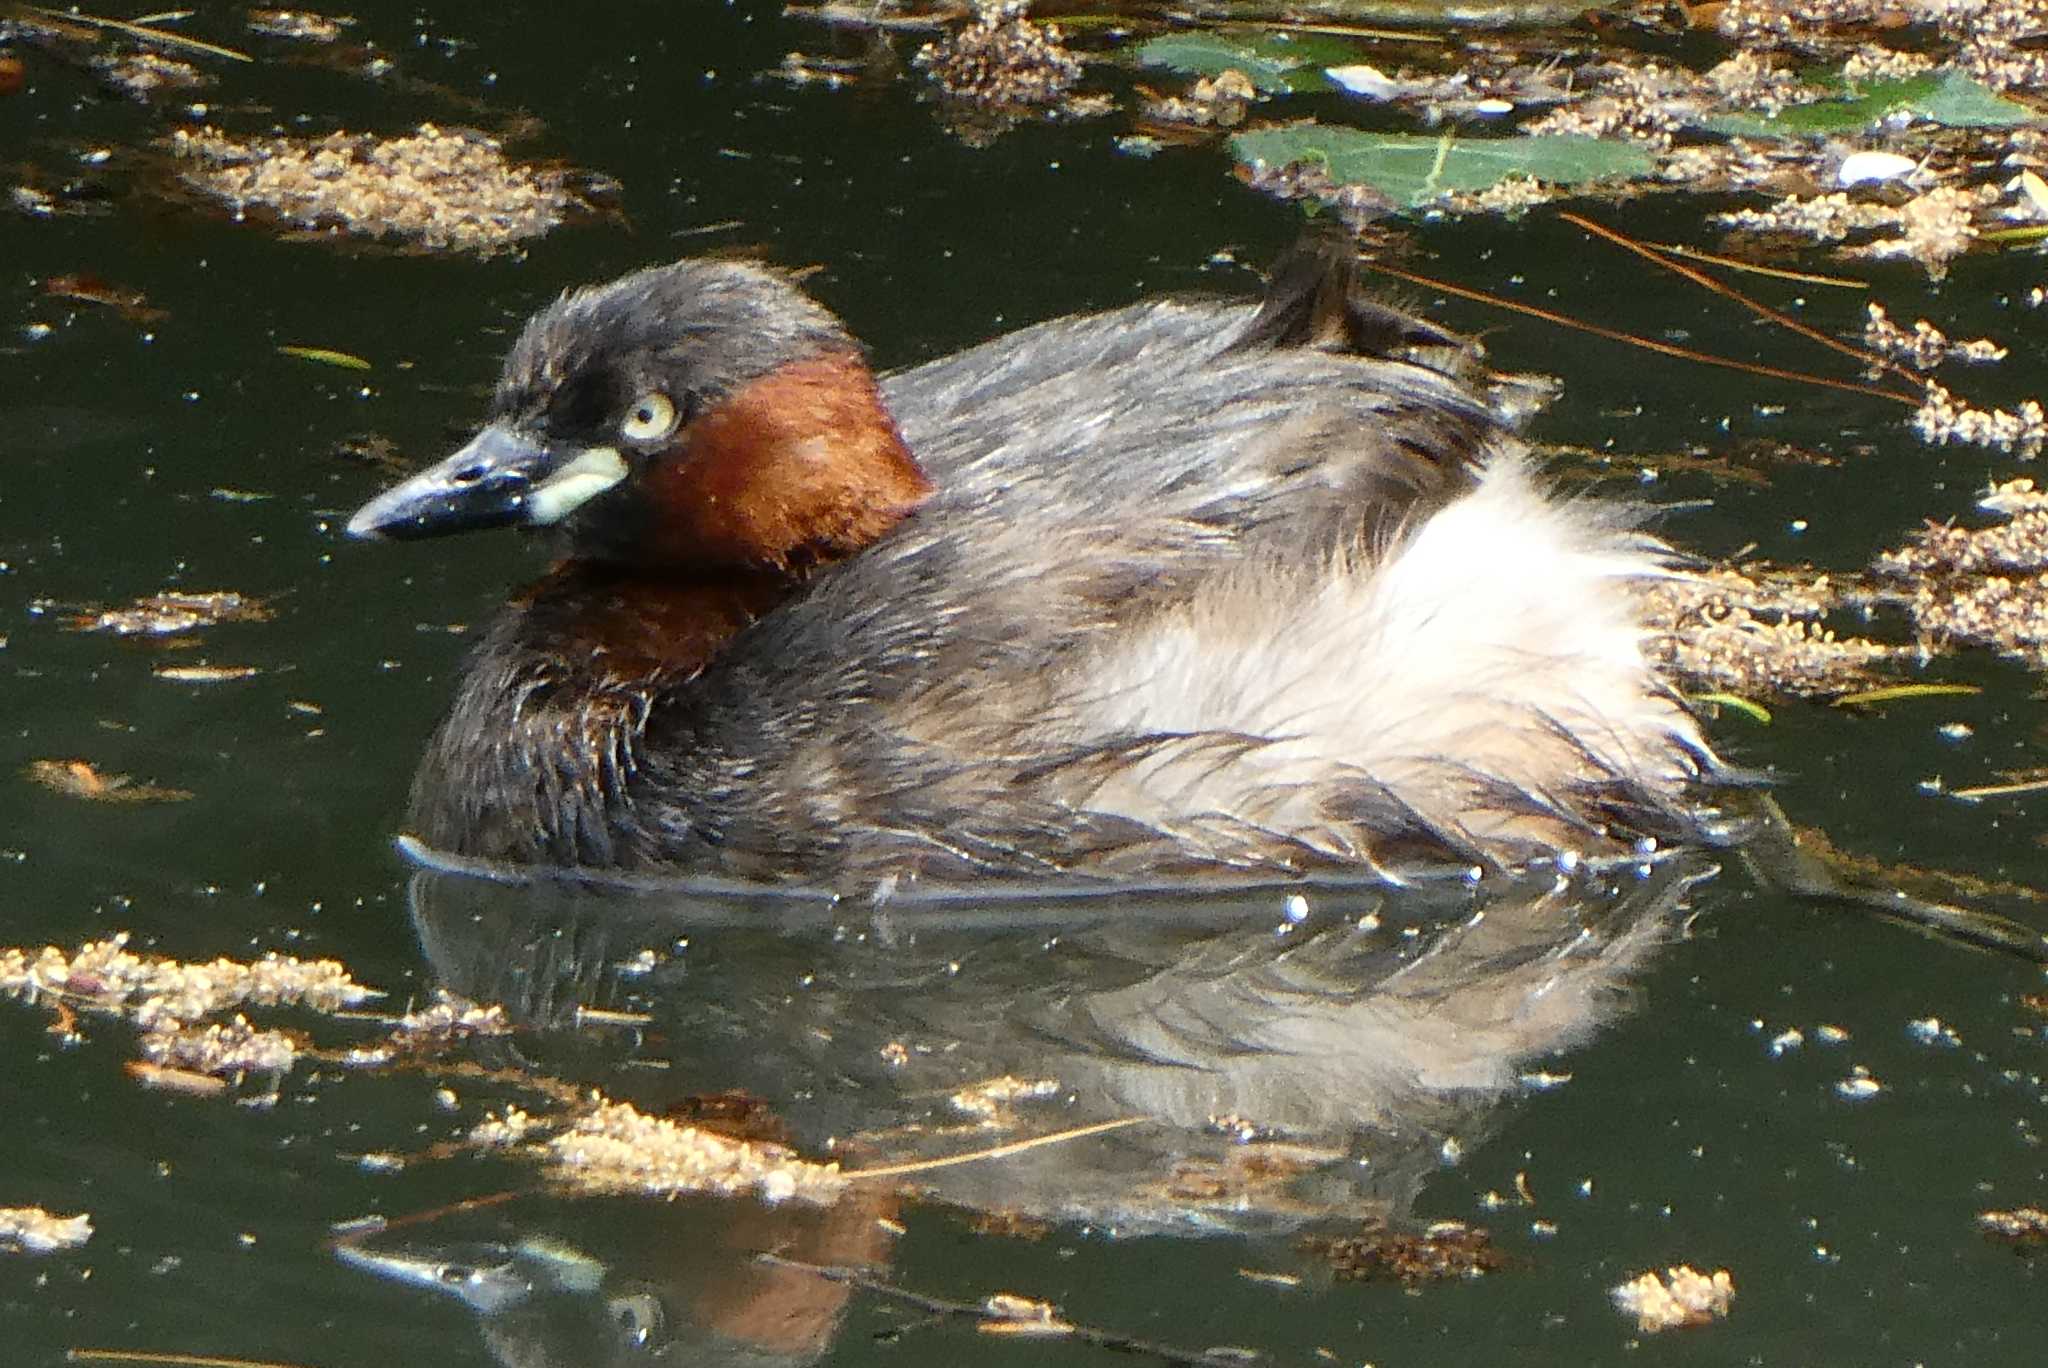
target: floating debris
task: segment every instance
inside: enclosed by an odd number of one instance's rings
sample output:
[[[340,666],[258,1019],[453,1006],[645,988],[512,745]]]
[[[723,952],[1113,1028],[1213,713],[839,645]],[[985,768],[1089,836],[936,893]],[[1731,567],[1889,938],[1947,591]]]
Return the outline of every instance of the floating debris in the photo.
[[[1874,563],[1876,574],[1897,584],[1897,593],[1921,634],[1936,642],[1979,644],[2038,668],[2048,668],[2048,505],[2031,480],[2020,479],[1995,487],[1979,501],[1979,507],[2005,516],[2005,521],[1977,529],[1930,523],[1905,545],[1878,555]]]
[[[1898,221],[1896,210],[1885,204],[1853,200],[1845,191],[1810,197],[1791,196],[1764,210],[1747,209],[1712,216],[1711,221],[1726,227],[1760,233],[1781,233],[1805,237],[1817,242],[1840,242],[1856,232],[1892,225]]]
[[[1885,228],[1899,229],[1898,234],[1840,248],[1844,256],[1875,259],[1908,258],[1919,262],[1935,280],[1945,276],[1949,263],[1972,248],[1978,236],[1977,217],[1996,206],[2003,194],[1995,184],[1974,187],[1938,186],[1899,205],[1853,199],[1843,191],[1807,198],[1792,196],[1766,209],[1745,209],[1712,216],[1711,222],[1746,232],[1791,234],[1824,243],[1840,243],[1857,234]]]
[[[1061,1085],[1057,1078],[1023,1079],[1012,1076],[1003,1076],[982,1082],[952,1094],[948,1101],[955,1110],[993,1124],[999,1124],[1011,1116],[1017,1103],[1046,1100],[1058,1095]]]
[[[124,1064],[124,1072],[142,1086],[152,1090],[173,1092],[189,1096],[214,1097],[224,1094],[230,1086],[227,1080],[184,1069],[164,1067],[138,1060],[132,1060]]]
[[[1958,1048],[1961,1043],[1960,1035],[1955,1029],[1934,1016],[1908,1021],[1906,1028],[1908,1036],[1916,1042],[1925,1045],[1942,1048]]]
[[[1902,578],[1922,578],[1934,575],[2031,573],[2048,569],[2048,494],[2036,488],[2034,480],[2022,478],[1991,487],[1978,501],[1978,507],[2005,516],[2006,521],[1981,528],[1964,528],[1945,523],[1930,523],[1902,547],[1879,554],[1874,563],[1880,574]]]
[[[1196,128],[1231,128],[1242,124],[1259,93],[1251,78],[1232,68],[1212,77],[1199,77],[1183,96],[1156,96],[1145,101],[1140,110],[1141,117],[1150,121]]]
[[[186,1027],[167,1021],[142,1036],[138,1046],[145,1060],[162,1068],[234,1079],[252,1073],[279,1076],[289,1071],[298,1056],[300,1042],[287,1032],[257,1028],[238,1013],[227,1022]]]
[[[46,297],[90,303],[114,309],[130,322],[148,325],[158,324],[170,316],[168,311],[151,307],[143,293],[114,286],[90,274],[66,274],[47,277],[42,282],[42,292]]]
[[[1682,1264],[1668,1268],[1664,1278],[1651,1271],[1612,1289],[1610,1295],[1619,1310],[1635,1317],[1639,1332],[1650,1335],[1675,1328],[1705,1325],[1727,1316],[1735,1293],[1731,1275],[1723,1269],[1708,1276]]]
[[[739,1089],[730,1089],[719,1092],[686,1097],[669,1106],[667,1113],[671,1119],[712,1130],[731,1139],[768,1142],[788,1147],[794,1144],[788,1125],[768,1100]]]
[[[0,1208],[0,1252],[40,1255],[84,1245],[92,1237],[93,1229],[89,1214],[61,1217],[35,1207]]]
[[[1877,1096],[1883,1091],[1883,1084],[1865,1066],[1853,1066],[1850,1076],[1837,1081],[1833,1088],[1836,1094],[1845,1100],[1856,1102],[1868,1100]]]
[[[1622,138],[1645,143],[1661,150],[1670,148],[1674,136],[1703,119],[1707,106],[1718,92],[1703,78],[1685,70],[1656,63],[1606,62],[1581,68],[1577,75],[1588,82],[1587,93],[1524,125],[1522,132],[1533,135],[1568,135],[1599,139]]]
[[[422,124],[415,135],[392,139],[340,131],[318,139],[269,138],[239,141],[213,127],[172,132],[169,149],[187,164],[181,175],[187,184],[222,201],[238,215],[265,216],[297,229],[378,239],[397,238],[423,249],[492,253],[544,234],[594,205],[571,185],[578,179],[567,169],[511,163],[497,140],[479,132]]]
[[[913,60],[949,97],[997,106],[1052,105],[1061,102],[1081,79],[1082,65],[1064,46],[1059,28],[1029,21],[1029,0],[986,0],[978,5],[973,19],[952,35],[923,45]]]
[[[1977,1224],[1983,1233],[2008,1242],[2022,1249],[2033,1249],[2048,1243],[2048,1211],[2036,1206],[2023,1206],[2007,1210],[1987,1210],[1977,1214]]]
[[[65,619],[67,629],[85,632],[107,632],[122,636],[164,636],[180,634],[229,622],[256,622],[268,620],[273,614],[266,601],[234,591],[189,592],[168,591],[140,598],[125,608],[84,609]],[[38,605],[46,611],[50,605]]]
[[[213,83],[213,77],[192,64],[151,52],[138,51],[95,58],[91,64],[95,73],[103,82],[130,98],[144,103],[167,91],[187,91],[201,88]]]
[[[296,1005],[330,1014],[365,1002],[380,994],[353,981],[339,961],[302,959],[271,953],[249,963],[222,958],[193,965],[165,957],[139,955],[126,949],[130,935],[125,933],[86,943],[68,955],[53,945],[38,949],[0,948],[0,992],[32,1001],[48,999],[126,1015],[145,1030],[196,1021],[234,1007]]]
[[[1350,1281],[1397,1281],[1411,1288],[1430,1282],[1456,1278],[1475,1278],[1502,1267],[1506,1261],[1494,1246],[1488,1230],[1455,1221],[1436,1222],[1420,1234],[1396,1232],[1383,1222],[1369,1222],[1360,1234],[1344,1236],[1305,1236],[1297,1242],[1297,1248],[1328,1263],[1339,1279]]]
[[[414,473],[419,467],[417,462],[407,457],[390,438],[377,433],[367,433],[350,437],[337,442],[334,450],[336,455],[349,462],[363,465],[374,471],[393,477],[400,477]]]
[[[1033,24],[1026,16],[1029,0],[995,0],[979,5],[974,18],[955,33],[921,46],[912,61],[937,86],[948,128],[970,146],[985,146],[1023,120],[1037,117],[1084,118],[1110,113],[1114,103],[1107,97],[1074,93],[1082,72],[1081,64],[1066,48],[1057,26]]]
[[[1165,1179],[1144,1191],[1141,1198],[1178,1206],[1238,1208],[1278,1199],[1301,1178],[1340,1159],[1335,1151],[1279,1141],[1250,1140],[1233,1145],[1221,1160],[1186,1158],[1177,1161]]]
[[[505,1148],[522,1143],[529,1139],[539,1123],[531,1114],[517,1107],[507,1107],[503,1113],[491,1113],[468,1132],[467,1138],[471,1144],[484,1148]]]
[[[1931,370],[1947,359],[1975,364],[1993,363],[2004,360],[2009,350],[1987,338],[1952,343],[1943,332],[1925,319],[1918,320],[1910,333],[1891,322],[1884,307],[1873,300],[1867,304],[1868,318],[1862,335],[1865,346],[1882,355],[1902,360],[1920,370]]]
[[[1029,1337],[1068,1337],[1075,1333],[1077,1326],[1058,1317],[1056,1308],[1052,1303],[1009,1293],[995,1293],[983,1299],[981,1306],[986,1318],[977,1322],[976,1328],[980,1333]]]
[[[249,30],[267,36],[308,42],[327,43],[338,41],[346,28],[354,25],[357,21],[351,16],[328,16],[309,11],[277,9],[252,9],[247,13],[245,22]]]
[[[372,362],[350,353],[333,349],[292,344],[279,346],[277,350],[280,354],[294,358],[344,369],[366,371],[373,369]]]
[[[153,677],[174,683],[208,685],[250,679],[261,673],[259,667],[240,665],[202,665],[187,665],[159,666],[152,671]]]
[[[349,1050],[344,1061],[355,1067],[380,1067],[400,1058],[430,1055],[470,1040],[509,1035],[514,1030],[501,1004],[480,1005],[444,989],[435,989],[434,1001],[427,1007],[402,1016],[382,1043]]]
[[[136,782],[128,775],[102,773],[88,761],[78,759],[58,760],[42,759],[32,761],[25,772],[29,778],[44,787],[68,797],[97,802],[130,803],[172,802],[189,800],[195,795],[189,790]]]
[[[844,59],[819,56],[794,51],[786,53],[773,74],[777,79],[793,86],[816,85],[835,90],[857,83],[875,74],[875,64],[865,59]]]
[[[1653,586],[1645,596],[1645,616],[1652,632],[1647,648],[1655,662],[1678,675],[1696,693],[1722,692],[1748,698],[1832,698],[1866,686],[1888,669],[1919,658],[1921,651],[1855,636],[1839,636],[1821,620],[1844,605],[1846,594],[1836,578],[1819,572],[1755,564],[1672,577]]]
[[[1932,445],[1962,444],[1982,446],[2018,454],[2025,459],[2037,455],[2048,440],[2048,414],[2038,400],[2028,399],[2011,411],[1977,409],[1957,400],[1947,389],[1930,380],[1922,406],[1916,410],[1911,421],[1923,439]]]
[[[543,1145],[548,1175],[576,1191],[592,1195],[635,1193],[654,1197],[688,1193],[750,1194],[771,1205],[792,1198],[828,1205],[843,1193],[847,1180],[836,1163],[820,1164],[804,1160],[785,1146],[727,1139],[710,1131],[644,1115],[628,1104],[606,1101],[571,1122]]]
[[[1846,256],[1876,259],[1906,258],[1921,263],[1933,280],[1945,277],[1949,263],[1969,250],[1979,234],[1975,221],[1978,211],[1992,208],[2001,197],[1997,186],[1986,185],[1969,189],[1941,185],[1897,208],[1895,221],[1902,232],[1896,237],[1881,238],[1868,243],[1843,249]]]

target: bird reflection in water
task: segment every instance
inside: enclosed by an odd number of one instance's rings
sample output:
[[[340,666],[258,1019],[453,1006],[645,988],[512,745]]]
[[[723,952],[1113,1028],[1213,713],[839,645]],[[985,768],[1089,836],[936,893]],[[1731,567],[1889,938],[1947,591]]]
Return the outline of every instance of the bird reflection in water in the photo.
[[[510,885],[422,870],[410,887],[414,924],[441,984],[471,1000],[500,1002],[525,1029],[512,1039],[519,1066],[631,1101],[649,1114],[702,1117],[706,1097],[746,1097],[745,1118],[855,1177],[837,1206],[694,1196],[668,1201],[540,1196],[341,1243],[352,1266],[457,1297],[477,1315],[492,1354],[504,1365],[617,1363],[686,1345],[693,1360],[810,1362],[828,1349],[853,1288],[757,1255],[887,1276],[899,1202],[942,1204],[998,1227],[1080,1224],[1111,1233],[1280,1237],[1374,1221],[1400,1227],[1447,1154],[1481,1143],[1539,1062],[1583,1043],[1626,1005],[1630,980],[1680,931],[1687,891],[1711,870],[1679,860],[1596,875],[1546,873],[1483,889],[1448,880],[1404,889],[1243,891],[1206,897],[1128,894],[1055,902],[898,901],[882,907],[785,899],[774,908],[652,890],[602,892],[558,882]],[[645,1014],[638,1031],[576,1029],[591,1007]],[[1018,1143],[1120,1119],[1133,1125],[1030,1148]],[[488,1221],[487,1243],[440,1227]],[[1001,1146],[1000,1156],[937,1164]]]
[[[667,1360],[717,1364],[795,1365],[813,1362],[828,1349],[853,1289],[803,1270],[758,1260],[755,1253],[773,1249],[804,1262],[861,1269],[885,1257],[887,1197],[878,1190],[827,1209],[789,1203],[777,1206],[704,1197],[655,1204],[622,1199],[563,1202],[537,1196],[483,1213],[458,1211],[424,1225],[336,1243],[337,1255],[349,1266],[458,1300],[475,1315],[488,1351],[505,1368],[599,1368]]]

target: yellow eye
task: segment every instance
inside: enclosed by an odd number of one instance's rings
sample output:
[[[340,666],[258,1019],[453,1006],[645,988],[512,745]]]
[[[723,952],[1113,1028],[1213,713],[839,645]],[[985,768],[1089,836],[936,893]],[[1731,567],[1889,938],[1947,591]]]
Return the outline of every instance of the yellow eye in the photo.
[[[659,391],[650,391],[639,398],[628,410],[620,425],[621,434],[628,440],[642,442],[657,440],[667,436],[676,428],[678,417],[677,407],[669,397]]]

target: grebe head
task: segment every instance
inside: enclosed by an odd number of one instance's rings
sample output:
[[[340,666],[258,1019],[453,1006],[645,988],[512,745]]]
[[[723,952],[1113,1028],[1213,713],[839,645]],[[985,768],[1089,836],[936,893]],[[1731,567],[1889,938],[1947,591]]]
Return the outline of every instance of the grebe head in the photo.
[[[799,568],[845,555],[872,541],[929,495],[930,486],[906,450],[857,344],[835,318],[770,269],[735,262],[684,261],[567,294],[531,318],[507,359],[483,429],[454,455],[375,497],[347,523],[353,537],[406,539],[503,526],[554,527],[567,533],[571,558],[649,570]]]

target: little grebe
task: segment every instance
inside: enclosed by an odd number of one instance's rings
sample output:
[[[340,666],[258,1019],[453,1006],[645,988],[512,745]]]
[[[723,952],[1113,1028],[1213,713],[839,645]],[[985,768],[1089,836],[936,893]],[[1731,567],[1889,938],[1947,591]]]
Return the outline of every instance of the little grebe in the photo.
[[[1264,306],[1167,299],[1039,325],[878,380],[842,324],[774,270],[726,261],[682,261],[567,294],[531,319],[509,355],[482,430],[457,454],[372,499],[347,525],[356,537],[412,538],[503,525],[559,528],[568,556],[499,615],[480,642],[415,780],[411,822],[429,846],[481,859],[779,881],[1069,873],[1103,876],[1354,871],[1424,856],[1500,865],[1690,831],[1686,798],[1716,767],[1689,714],[1644,661],[1639,588],[1665,571],[1665,551],[1623,510],[1548,494],[1453,338],[1362,296],[1350,251],[1302,251],[1278,270]]]

